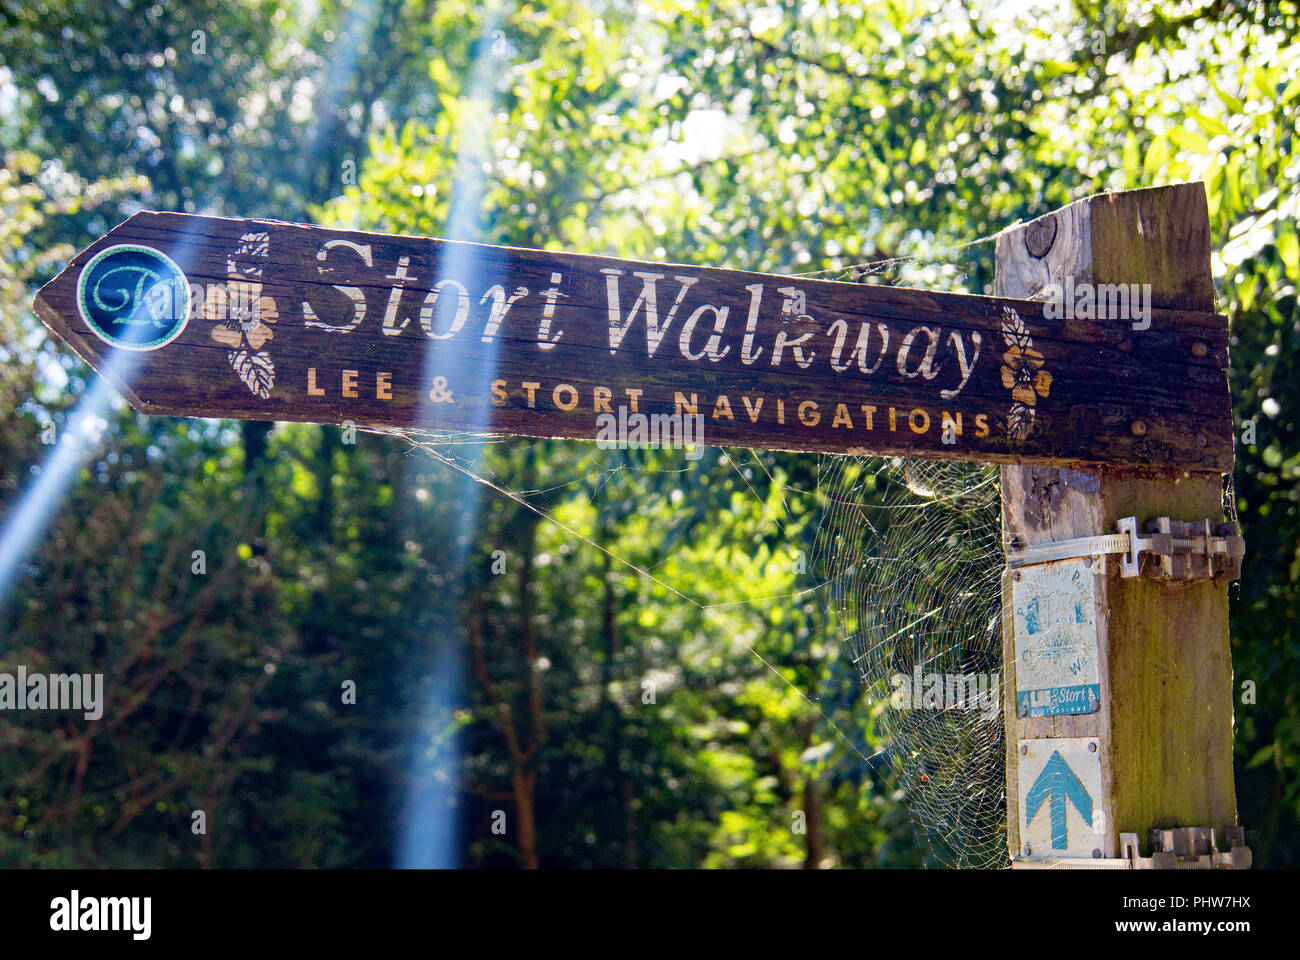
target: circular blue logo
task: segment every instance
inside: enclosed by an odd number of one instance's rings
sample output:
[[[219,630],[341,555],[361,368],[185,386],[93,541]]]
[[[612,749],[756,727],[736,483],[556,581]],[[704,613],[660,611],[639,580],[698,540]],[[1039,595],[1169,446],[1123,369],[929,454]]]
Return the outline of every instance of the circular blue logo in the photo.
[[[190,319],[191,299],[188,280],[175,262],[158,250],[138,244],[119,244],[104,249],[89,260],[80,273],[77,292],[78,309],[83,320],[100,339],[118,348],[141,351],[158,349],[178,337]]]

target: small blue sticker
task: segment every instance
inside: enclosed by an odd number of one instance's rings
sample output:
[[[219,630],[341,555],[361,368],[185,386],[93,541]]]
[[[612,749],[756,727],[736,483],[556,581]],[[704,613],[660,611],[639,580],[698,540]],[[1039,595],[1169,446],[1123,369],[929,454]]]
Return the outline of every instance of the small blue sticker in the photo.
[[[1082,684],[1073,686],[1064,686],[1030,690],[1020,690],[1017,694],[1019,712],[1022,717],[1037,717],[1085,714],[1095,712],[1099,706],[1100,684]]]

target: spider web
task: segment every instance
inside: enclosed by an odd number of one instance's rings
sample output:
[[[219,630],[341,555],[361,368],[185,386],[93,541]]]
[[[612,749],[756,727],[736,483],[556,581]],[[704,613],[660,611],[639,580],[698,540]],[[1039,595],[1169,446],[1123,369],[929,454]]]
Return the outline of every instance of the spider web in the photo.
[[[703,595],[700,584],[674,582],[660,569],[648,569],[587,537],[552,512],[536,505],[535,490],[512,489],[508,480],[485,467],[482,445],[503,439],[488,435],[448,434],[405,429],[380,431],[398,436],[448,468],[541,515],[547,521],[702,611],[718,638],[738,644],[818,711],[831,736],[843,742],[868,769],[892,772],[936,864],[966,869],[1005,866],[1005,760],[999,677],[1001,666],[1001,575],[1003,567],[998,471],[986,465],[816,454],[815,482],[801,485],[776,478],[759,451],[729,448],[699,461],[680,459],[667,468],[621,451],[605,451],[605,478],[593,484],[589,476],[562,476],[563,464],[543,471],[537,486],[553,493],[580,484],[593,502],[618,495],[607,480],[622,471],[673,470],[683,475],[727,464],[745,480],[739,487],[770,512],[761,481],[776,485],[787,514],[773,519],[808,559],[806,574],[795,578],[788,593],[759,599]],[[871,749],[830,715],[817,692],[803,690],[743,638],[731,615],[737,605],[749,605],[765,616],[771,606],[819,602],[842,649],[842,659],[853,664],[866,696],[856,705],[875,716],[876,745]],[[895,704],[899,678],[919,677],[983,677],[992,684],[983,701],[949,702],[941,690],[939,703],[922,703],[920,687],[911,706]],[[788,517],[811,512],[812,519],[794,525]]]
[[[824,593],[837,615],[841,635],[873,699],[889,698],[891,707],[880,713],[880,726],[909,805],[925,831],[937,861],[958,867],[984,868],[1005,865],[1005,760],[1000,679],[1002,655],[1001,542],[998,470],[986,465],[899,460],[834,459],[820,490],[825,502],[819,528],[816,558],[824,576]],[[975,701],[965,683],[982,677],[985,682],[983,698]],[[865,487],[869,477],[878,495],[870,498]],[[898,696],[905,678],[912,697]]]

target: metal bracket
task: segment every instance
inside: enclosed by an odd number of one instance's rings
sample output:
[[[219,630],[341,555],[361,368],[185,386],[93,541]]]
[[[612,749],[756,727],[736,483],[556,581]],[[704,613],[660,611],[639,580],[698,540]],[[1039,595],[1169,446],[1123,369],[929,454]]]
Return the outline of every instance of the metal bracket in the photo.
[[[1024,547],[1008,554],[1008,567],[1018,567],[1064,559],[1118,555],[1122,578],[1135,578],[1145,573],[1149,578],[1162,580],[1239,579],[1246,546],[1234,522],[1212,524],[1210,520],[1180,521],[1161,516],[1148,521],[1140,533],[1136,517],[1124,517],[1117,522],[1118,533],[1056,541]],[[1144,565],[1142,555],[1147,553],[1149,562]]]
[[[1240,827],[1227,827],[1222,832],[1228,848],[1225,852],[1218,848],[1215,829],[1197,827],[1193,828],[1154,828],[1148,833],[1154,851],[1151,857],[1141,857],[1137,833],[1120,833],[1121,857],[1112,858],[1012,857],[1013,869],[1110,869],[1115,870],[1206,869],[1251,869],[1252,853],[1245,843],[1244,829]]]
[[[1227,826],[1222,833],[1228,850],[1223,851],[1219,849],[1214,828],[1194,827],[1193,828],[1153,829],[1149,832],[1153,852],[1151,858],[1142,858],[1139,853],[1137,833],[1120,834],[1121,846],[1135,869],[1250,869],[1252,862],[1252,852],[1245,842],[1244,828]]]
[[[1147,542],[1154,544],[1148,552],[1159,557],[1159,573],[1150,574],[1157,579],[1179,580],[1200,579],[1219,579],[1234,580],[1240,577],[1242,559],[1245,552],[1245,544],[1236,523],[1213,524],[1208,520],[1182,522],[1166,517],[1160,517],[1146,523],[1147,532],[1154,535]],[[1122,575],[1134,578],[1140,574],[1136,567],[1130,572],[1126,569]],[[1134,518],[1125,518],[1120,525],[1132,524],[1135,528]],[[1137,544],[1137,535],[1135,530],[1127,535]]]

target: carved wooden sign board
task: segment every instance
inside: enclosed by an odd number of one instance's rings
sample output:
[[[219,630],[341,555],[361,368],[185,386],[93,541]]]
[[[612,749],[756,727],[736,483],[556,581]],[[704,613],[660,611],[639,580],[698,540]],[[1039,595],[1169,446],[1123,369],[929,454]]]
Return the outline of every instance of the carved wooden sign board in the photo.
[[[438,430],[594,439],[613,417],[696,418],[703,443],[779,449],[1066,465],[1110,464],[1227,472],[1232,462],[1226,319],[1210,313],[1151,310],[1143,323],[1073,314],[1053,318],[1042,303],[321,228],[271,221],[141,212],[80,253],[34,300],[37,315],[142,411],[157,414],[411,427]]]

